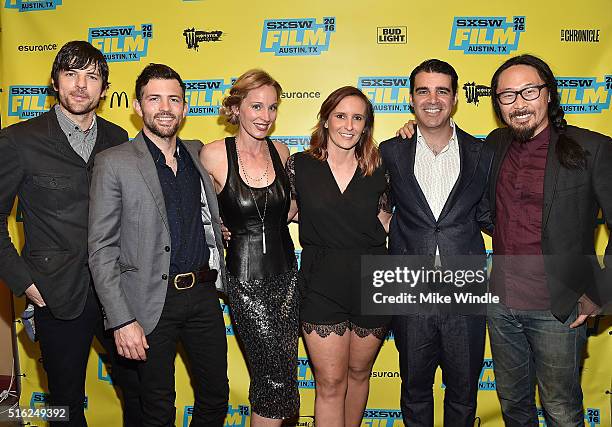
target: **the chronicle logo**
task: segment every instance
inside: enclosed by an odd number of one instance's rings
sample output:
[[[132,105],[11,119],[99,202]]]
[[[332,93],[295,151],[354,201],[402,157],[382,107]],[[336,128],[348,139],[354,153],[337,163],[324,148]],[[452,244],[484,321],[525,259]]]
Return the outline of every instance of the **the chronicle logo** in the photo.
[[[149,41],[153,36],[153,28],[152,24],[141,24],[138,31],[134,25],[90,28],[88,35],[88,41],[95,47],[101,51],[108,62],[131,62],[138,61],[147,55]]]
[[[610,108],[610,100],[612,96],[612,75],[605,75],[601,81],[597,81],[596,77],[556,77],[561,105],[565,113],[584,114],[597,114]]]
[[[17,117],[20,119],[27,119],[35,117],[49,110],[55,102],[55,93],[50,86],[42,86],[18,85],[9,87],[9,97],[8,102],[9,104],[8,117]]]
[[[331,35],[336,29],[336,17],[324,17],[321,23],[317,23],[316,18],[278,19],[270,19],[264,21],[260,49],[261,52],[272,52],[277,56],[315,56],[329,50],[330,45]]]
[[[377,44],[407,44],[407,26],[399,26],[397,27],[377,27]]]
[[[247,405],[239,405],[235,408],[229,403],[227,414],[224,425],[224,427],[245,427],[249,424],[247,422],[250,415],[250,407]],[[193,406],[184,406],[183,423],[183,427],[188,427],[192,418],[193,414]]]
[[[479,105],[480,99],[482,97],[491,97],[491,89],[489,86],[476,84],[475,82],[466,82],[463,87],[465,94],[466,102],[476,104],[474,105]]]
[[[291,154],[303,151],[309,148],[310,140],[310,136],[274,136],[271,138],[287,145]],[[296,257],[300,255],[301,251],[298,254],[298,250],[296,250]]]
[[[381,427],[394,427],[402,425],[402,413],[400,409],[378,408],[366,408],[363,417],[363,425],[369,425]]]
[[[211,79],[209,80],[185,80],[186,89],[185,96],[185,100],[188,106],[187,116],[214,116],[219,114],[219,110],[225,97],[229,95],[229,91],[235,79],[231,79],[228,81],[221,79]]]
[[[62,0],[5,0],[5,8],[10,9],[17,9],[21,12],[27,12],[41,10],[55,10],[57,6],[62,5]]]
[[[560,29],[560,42],[572,42],[595,43],[600,43],[600,29]]]
[[[127,109],[129,105],[129,99],[127,93],[124,91],[119,92],[117,91],[113,91],[110,98],[110,102],[109,104],[110,108],[119,107],[123,106]]]
[[[525,32],[526,26],[526,16],[498,17],[476,16],[478,17],[455,17],[453,23],[449,46],[449,50],[460,50],[467,54],[508,54],[513,51],[517,50],[521,33]]]
[[[369,98],[373,105],[375,113],[407,113],[411,112],[410,99],[410,81],[408,76],[369,76],[367,77],[359,77],[357,87]]]
[[[221,36],[223,35],[223,31],[217,30],[210,31],[200,30],[196,30],[193,26],[192,28],[188,28],[183,31],[183,35],[188,49],[193,49],[197,51],[199,50],[199,44],[206,42],[216,42],[221,41]]]

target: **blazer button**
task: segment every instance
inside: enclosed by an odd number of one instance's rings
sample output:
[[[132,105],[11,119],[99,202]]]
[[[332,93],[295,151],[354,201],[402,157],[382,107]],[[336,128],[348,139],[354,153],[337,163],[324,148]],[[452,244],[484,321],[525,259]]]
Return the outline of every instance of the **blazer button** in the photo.
[[[170,252],[170,247],[169,246],[165,246],[164,248],[165,252]]]
[[[440,227],[436,227],[435,230],[436,233],[439,233],[441,231]]]
[[[168,279],[168,275],[167,274],[163,274],[162,276],[162,280],[166,280]]]

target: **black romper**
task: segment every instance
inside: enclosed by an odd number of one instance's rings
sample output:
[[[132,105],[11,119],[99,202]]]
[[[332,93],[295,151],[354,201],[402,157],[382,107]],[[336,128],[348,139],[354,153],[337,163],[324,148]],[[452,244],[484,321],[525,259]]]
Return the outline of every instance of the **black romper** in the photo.
[[[297,200],[299,212],[299,237],[302,249],[300,270],[298,276],[298,285],[301,293],[300,316],[304,330],[309,333],[314,329],[322,338],[333,332],[341,336],[349,327],[361,337],[372,334],[383,340],[390,320],[387,316],[364,316],[360,314],[360,283],[361,255],[386,255],[386,233],[377,216],[380,208],[387,210],[388,185],[384,170],[381,166],[371,176],[364,176],[358,167],[345,192],[341,193],[327,161],[320,161],[305,152],[294,153],[288,160],[286,167],[292,186],[292,197]]]
[[[226,185],[217,197],[224,223],[232,234],[227,251],[226,262],[228,283],[227,292],[237,334],[243,342],[251,376],[249,396],[253,411],[266,418],[286,418],[296,414],[299,409],[299,394],[297,386],[298,320],[298,303],[295,254],[287,223],[287,217],[290,204],[290,186],[280,158],[272,142],[267,142],[275,174],[275,180],[267,187],[250,189],[240,176],[235,138],[225,138],[228,166]],[[264,210],[266,190],[268,193],[266,211],[264,218],[265,228],[266,254],[263,253],[262,223],[253,200],[253,194],[262,215]]]

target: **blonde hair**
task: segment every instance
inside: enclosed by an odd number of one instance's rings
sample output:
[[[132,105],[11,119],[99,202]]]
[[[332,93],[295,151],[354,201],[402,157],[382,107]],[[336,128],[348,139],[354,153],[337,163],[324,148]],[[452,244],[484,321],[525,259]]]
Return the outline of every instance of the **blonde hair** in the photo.
[[[220,112],[226,118],[228,122],[234,125],[238,124],[239,120],[238,115],[233,111],[232,107],[239,107],[242,101],[248,94],[251,90],[259,88],[263,86],[271,86],[276,90],[279,100],[283,89],[280,84],[266,72],[260,69],[251,69],[243,74],[235,81],[230,90],[230,94],[223,100]]]

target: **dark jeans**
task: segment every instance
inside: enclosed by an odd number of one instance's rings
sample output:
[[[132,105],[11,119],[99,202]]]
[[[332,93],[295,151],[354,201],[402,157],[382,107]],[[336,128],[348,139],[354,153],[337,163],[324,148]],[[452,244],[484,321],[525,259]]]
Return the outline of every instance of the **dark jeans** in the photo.
[[[505,425],[509,427],[539,426],[535,398],[535,387],[536,379],[547,425],[556,427],[584,426],[584,416],[579,371],[581,357],[586,341],[586,325],[571,330],[569,326],[576,318],[576,311],[563,323],[558,320],[548,311],[525,311],[510,309],[500,303],[488,306],[488,325],[497,392],[501,405]]]
[[[393,320],[395,343],[399,353],[400,374],[402,379],[401,394],[401,406],[404,423],[411,427],[430,427],[434,425],[434,403],[432,390],[436,369],[440,365],[445,386],[444,409],[444,426],[473,426],[476,412],[478,385],[484,355],[485,333],[485,317],[448,314],[439,314],[423,315],[415,314],[404,316],[395,316]]]
[[[100,308],[94,292],[90,289],[83,312],[76,318],[71,320],[60,320],[55,318],[47,307],[35,307],[36,336],[39,340],[43,364],[48,379],[49,397],[48,404],[52,406],[69,406],[69,422],[50,422],[51,426],[67,427],[72,426],[87,426],[84,410],[86,367],[94,334],[104,347],[111,365],[110,375],[113,383],[119,387],[123,398],[124,426],[137,427],[141,426],[140,389],[136,364],[120,357],[116,352],[114,339],[110,333],[105,333]]]
[[[177,352],[177,345],[180,339],[188,356],[194,389],[195,398],[191,426],[222,427],[224,423],[228,408],[229,390],[227,371],[227,345],[223,318],[214,283],[196,283],[191,289],[179,290],[169,285],[161,317],[155,329],[146,337],[149,348],[146,352],[147,360],[139,364],[139,368],[141,383],[144,420],[143,426],[175,426],[175,359]]]

